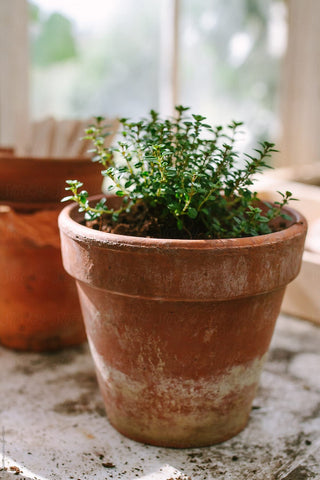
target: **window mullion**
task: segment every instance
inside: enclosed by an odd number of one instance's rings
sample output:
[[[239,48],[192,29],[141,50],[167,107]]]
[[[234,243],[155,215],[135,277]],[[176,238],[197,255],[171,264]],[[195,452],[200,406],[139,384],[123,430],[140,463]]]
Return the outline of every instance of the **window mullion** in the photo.
[[[29,65],[28,36],[28,10],[26,0],[5,0],[0,2],[0,145],[15,147],[18,153],[23,153],[27,140],[29,120],[29,83],[28,79]]]
[[[178,102],[178,33],[180,5],[180,0],[162,0],[162,6],[160,30],[160,49],[159,82],[159,110],[162,115],[171,115],[174,111],[174,107]]]
[[[282,166],[315,162],[320,160],[320,146],[319,142],[320,120],[320,31],[319,27],[320,9],[320,0],[288,0],[288,44],[284,67],[281,92],[282,112],[281,111],[283,128],[280,161]]]

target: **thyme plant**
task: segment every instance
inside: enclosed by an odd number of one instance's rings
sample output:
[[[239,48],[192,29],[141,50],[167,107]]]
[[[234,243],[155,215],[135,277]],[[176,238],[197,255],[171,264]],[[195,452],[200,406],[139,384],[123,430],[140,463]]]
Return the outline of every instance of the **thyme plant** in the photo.
[[[96,123],[88,127],[85,138],[93,141],[94,161],[100,162],[103,168],[102,175],[110,180],[109,190],[123,198],[123,204],[120,210],[114,211],[108,207],[108,201],[104,198],[95,205],[89,203],[87,191],[81,190],[82,184],[76,180],[68,180],[66,189],[71,193],[62,201],[73,200],[79,204],[79,210],[85,213],[85,219],[92,220],[108,215],[115,223],[123,211],[129,212],[135,204],[143,204],[144,209],[163,223],[174,221],[177,231],[192,238],[192,231],[200,232],[203,238],[233,238],[269,234],[272,230],[269,222],[280,216],[289,219],[281,211],[292,196],[291,192],[281,193],[282,199],[272,205],[266,203],[266,208],[262,208],[256,193],[250,189],[254,175],[269,166],[267,160],[275,150],[274,144],[264,141],[250,154],[245,153],[241,162],[235,146],[236,138],[243,123],[234,121],[225,128],[218,126],[214,127],[206,123],[206,117],[189,113],[185,106],[176,106],[176,117],[162,120],[157,112],[151,109],[149,118],[134,122],[124,118],[119,121],[122,126],[121,137],[116,147],[106,148],[104,142],[107,131],[103,123],[104,117],[96,117]],[[123,161],[115,163],[114,158],[120,155]]]

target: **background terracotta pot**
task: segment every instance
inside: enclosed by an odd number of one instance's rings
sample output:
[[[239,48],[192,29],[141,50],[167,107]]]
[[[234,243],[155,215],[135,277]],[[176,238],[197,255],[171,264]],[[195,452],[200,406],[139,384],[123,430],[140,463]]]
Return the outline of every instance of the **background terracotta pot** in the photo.
[[[88,338],[110,422],[122,433],[140,442],[172,447],[192,447],[208,445],[226,440],[241,431],[247,423],[261,372],[280,307],[286,284],[295,278],[299,271],[306,230],[306,220],[292,209],[286,209],[296,222],[281,232],[251,238],[201,241],[171,240],[131,237],[104,233],[86,228],[78,223],[79,215],[75,206],[68,206],[59,216],[64,267],[77,282]]]
[[[8,147],[0,146],[0,157],[4,156],[8,158],[9,157],[11,158],[14,154],[14,149],[12,147]]]
[[[76,288],[68,275],[64,271],[61,258],[59,232],[57,222],[58,215],[63,206],[60,201],[66,195],[65,180],[76,178],[84,182],[84,187],[97,193],[101,193],[102,179],[99,165],[86,156],[64,158],[15,156],[13,150],[2,148],[0,152],[0,268],[2,274],[0,278],[0,343],[10,348],[38,351],[47,351],[78,344],[84,342],[86,338]]]
[[[63,269],[62,265],[57,217],[62,207],[60,200],[67,194],[65,188],[67,179],[77,179],[83,182],[83,188],[93,193],[101,193],[102,181],[100,164],[92,162],[87,151],[91,146],[91,140],[79,141],[92,119],[77,119],[57,121],[52,117],[32,123],[29,138],[24,150],[24,156],[16,156],[12,148],[0,147],[0,272],[0,343],[15,348],[31,350],[48,350],[76,344],[85,340],[85,336],[76,289],[74,283]],[[109,133],[105,140],[106,145],[110,145],[119,126],[118,119],[108,119]]]
[[[61,258],[59,235],[57,225],[57,217],[61,209],[37,211],[29,214],[18,212],[7,206],[0,206],[0,314],[0,343],[5,346],[17,349],[37,351],[47,351],[78,344],[84,342],[86,338],[77,293],[74,283],[63,269]]]
[[[65,188],[67,179],[76,179],[84,183],[84,188],[91,192],[97,193],[101,192],[102,181],[100,164],[92,162],[88,157],[71,158],[29,157],[20,157],[2,154],[0,157],[0,201],[14,206],[15,209],[24,210],[32,208],[37,209],[43,208],[45,203],[46,208],[56,208],[62,197],[66,195]]]

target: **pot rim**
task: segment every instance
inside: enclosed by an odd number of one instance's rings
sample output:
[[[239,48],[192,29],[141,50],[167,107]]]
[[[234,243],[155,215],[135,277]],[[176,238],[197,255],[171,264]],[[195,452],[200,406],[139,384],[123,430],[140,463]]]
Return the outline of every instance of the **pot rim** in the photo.
[[[62,155],[58,156],[42,155],[43,156],[23,155],[24,156],[10,155],[5,152],[1,156],[1,162],[5,162],[6,160],[10,161],[10,165],[18,164],[22,162],[26,162],[33,163],[39,168],[39,164],[50,164],[65,163],[70,164],[68,163],[83,162],[92,163],[91,157],[87,155],[79,155],[79,154],[72,156],[66,156]]]
[[[38,211],[61,211],[62,207],[59,201],[55,202],[34,202],[24,201],[26,202],[18,201],[4,200],[0,200],[0,209],[4,207],[8,207],[9,209],[19,213],[25,214],[30,213],[30,214],[35,213]]]
[[[285,229],[267,234],[251,237],[232,238],[222,239],[204,239],[200,240],[178,239],[169,239],[161,238],[132,236],[103,232],[87,227],[78,222],[84,217],[78,211],[78,204],[73,202],[69,205],[65,206],[59,214],[58,221],[60,231],[64,233],[75,240],[95,244],[100,247],[112,245],[117,248],[161,248],[161,247],[193,250],[206,249],[217,249],[222,250],[226,249],[240,248],[257,247],[267,244],[273,244],[285,241],[296,236],[299,236],[307,230],[307,222],[305,218],[299,211],[287,206],[283,208],[285,212],[293,217],[293,223]],[[107,195],[98,195],[89,197],[89,200],[96,200]]]

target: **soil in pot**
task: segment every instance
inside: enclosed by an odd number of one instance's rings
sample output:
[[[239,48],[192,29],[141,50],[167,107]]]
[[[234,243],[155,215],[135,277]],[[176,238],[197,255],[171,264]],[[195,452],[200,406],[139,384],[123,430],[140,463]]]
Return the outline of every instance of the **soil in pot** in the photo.
[[[193,219],[186,217],[184,229],[178,230],[175,216],[168,216],[162,219],[159,211],[155,208],[148,208],[141,200],[131,207],[129,211],[124,210],[119,214],[117,220],[114,219],[112,214],[105,214],[98,219],[83,221],[83,225],[98,230],[109,233],[139,237],[144,237],[172,239],[192,239],[196,240],[212,238],[205,232],[203,223],[197,219]],[[280,231],[289,225],[280,216],[269,224],[273,232]],[[262,209],[267,210],[266,206],[262,203]],[[116,208],[120,207],[121,201],[119,198],[119,204]]]

